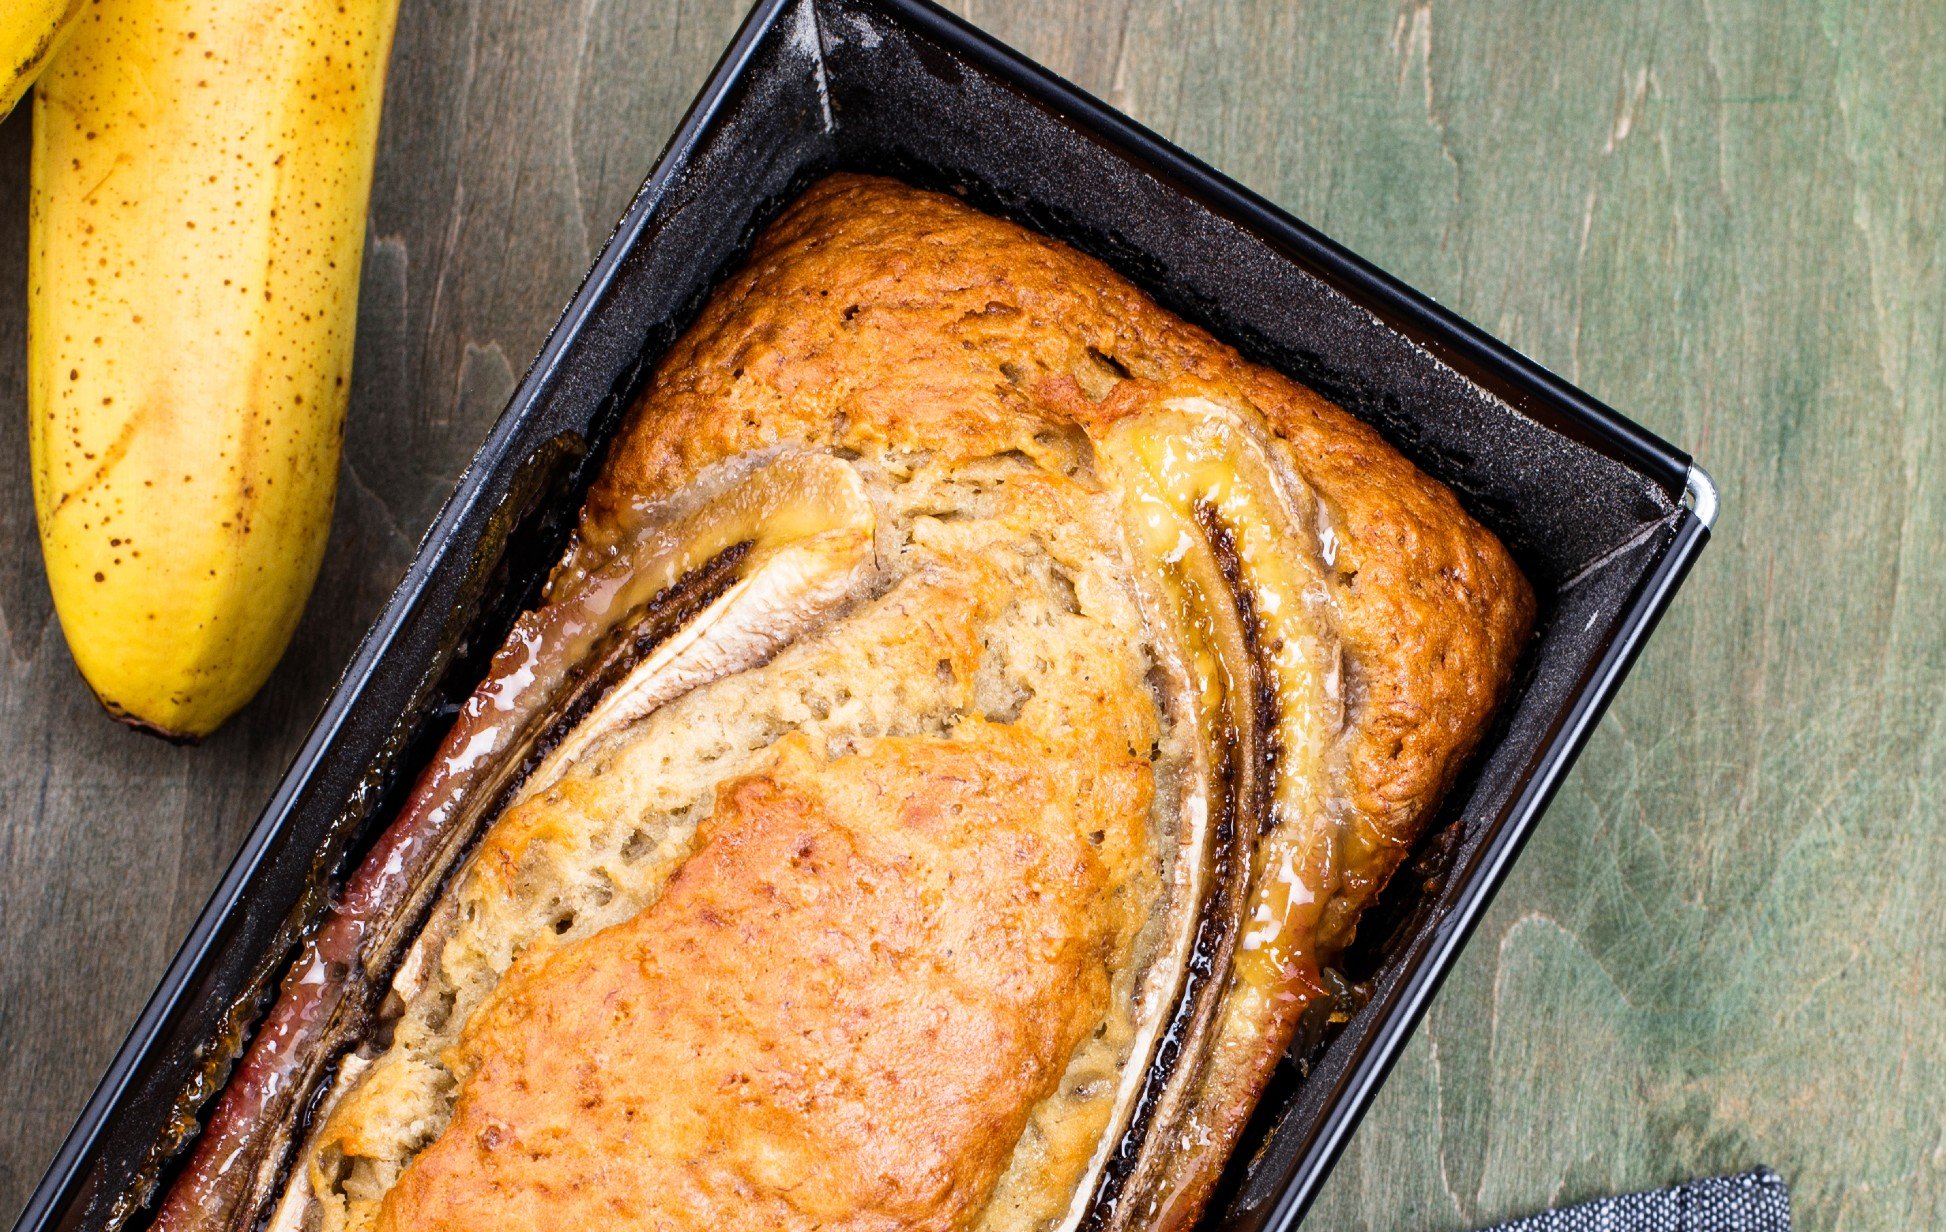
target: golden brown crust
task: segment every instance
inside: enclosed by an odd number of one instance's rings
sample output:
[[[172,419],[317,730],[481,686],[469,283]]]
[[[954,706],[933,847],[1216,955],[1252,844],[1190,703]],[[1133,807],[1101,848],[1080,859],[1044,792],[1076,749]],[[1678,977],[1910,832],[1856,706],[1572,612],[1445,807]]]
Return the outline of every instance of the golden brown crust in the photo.
[[[588,518],[597,525],[633,503],[668,496],[708,464],[741,451],[787,441],[961,461],[1013,450],[1044,458],[1074,426],[1092,433],[1187,382],[1256,408],[1289,447],[1294,466],[1330,509],[1340,543],[1333,578],[1346,648],[1352,726],[1345,781],[1360,850],[1347,853],[1348,914],[1384,882],[1481,735],[1505,688],[1533,622],[1533,593],[1503,545],[1467,515],[1449,491],[1416,469],[1366,425],[1306,387],[1254,362],[1164,310],[1098,260],[946,197],[873,176],[835,175],[811,187],[765,232],[752,255],[659,366],[590,501]]]
[[[1127,947],[1129,926],[1089,832],[1126,818],[1084,816],[1045,768],[1050,751],[1011,726],[969,724],[955,740],[889,739],[827,761],[790,736],[765,770],[725,787],[691,857],[656,904],[629,922],[515,966],[469,1026],[456,1051],[465,1087],[449,1129],[411,1165],[385,1200],[381,1230],[610,1228],[957,1229],[985,1198],[1026,1121],[1107,1003],[1109,955]]]

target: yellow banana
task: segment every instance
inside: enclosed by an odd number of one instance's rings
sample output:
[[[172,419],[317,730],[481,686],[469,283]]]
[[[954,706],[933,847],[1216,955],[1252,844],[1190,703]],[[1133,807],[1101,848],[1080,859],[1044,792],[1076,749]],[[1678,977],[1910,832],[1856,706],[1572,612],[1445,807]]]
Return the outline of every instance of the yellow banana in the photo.
[[[357,289],[380,105],[398,0],[99,0],[88,7],[36,94],[30,207],[28,399],[36,508],[55,606],[78,668],[111,714],[172,738],[209,734],[256,692],[287,645],[315,576],[328,531],[350,375]]]
[[[84,6],[85,0],[6,0],[0,7],[0,118],[4,118],[30,87],[51,58]]]

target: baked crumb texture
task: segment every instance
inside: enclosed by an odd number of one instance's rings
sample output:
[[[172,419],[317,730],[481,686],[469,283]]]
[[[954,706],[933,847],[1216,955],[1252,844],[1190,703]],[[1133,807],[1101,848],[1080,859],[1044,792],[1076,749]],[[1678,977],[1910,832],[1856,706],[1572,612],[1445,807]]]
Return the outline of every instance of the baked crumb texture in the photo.
[[[349,1060],[298,1166],[304,1226],[321,1229],[1032,1229],[1054,1227],[1070,1210],[1159,1008],[1151,984],[1186,875],[1175,855],[1191,752],[1156,685],[1158,654],[1119,497],[1094,447],[1118,421],[1187,400],[1264,426],[1265,440],[1318,506],[1298,551],[1320,562],[1344,719],[1329,748],[1332,872],[1314,954],[1324,960],[1395,867],[1491,718],[1532,621],[1531,591],[1500,544],[1372,431],[1333,405],[1170,315],[1096,260],[938,194],[844,174],[817,183],[787,210],[660,364],[588,501],[575,552],[592,561],[653,510],[738,457],[795,450],[826,451],[858,468],[878,513],[875,579],[851,606],[759,667],[708,683],[605,738],[557,781],[508,808],[455,877],[414,950],[383,1036]],[[1272,999],[1226,1020],[1238,1041],[1196,1114],[1221,1156],[1296,1024]],[[1201,1181],[1156,1219],[1178,1222],[1204,1197]]]

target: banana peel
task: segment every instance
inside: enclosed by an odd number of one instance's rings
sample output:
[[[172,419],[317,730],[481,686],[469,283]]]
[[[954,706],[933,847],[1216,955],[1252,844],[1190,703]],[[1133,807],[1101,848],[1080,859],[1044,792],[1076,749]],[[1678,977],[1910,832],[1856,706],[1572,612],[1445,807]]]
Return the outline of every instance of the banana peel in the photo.
[[[398,0],[99,0],[86,8],[36,93],[30,199],[28,404],[35,504],[53,600],[77,667],[111,715],[170,738],[197,739],[213,731],[258,690],[289,643],[321,562],[332,510],[351,369],[358,283],[382,92]]]

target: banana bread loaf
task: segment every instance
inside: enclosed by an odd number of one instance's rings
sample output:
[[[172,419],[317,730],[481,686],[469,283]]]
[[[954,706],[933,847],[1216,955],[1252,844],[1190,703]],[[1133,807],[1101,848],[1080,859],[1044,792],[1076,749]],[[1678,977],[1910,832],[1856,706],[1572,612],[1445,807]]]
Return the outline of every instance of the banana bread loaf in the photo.
[[[1491,721],[1531,627],[1531,591],[1501,544],[1361,421],[1165,311],[1097,260],[950,198],[883,179],[838,174],[793,202],[660,363],[616,441],[542,607],[524,618],[375,860],[410,872],[385,883],[369,865],[346,902],[373,905],[346,949],[349,988],[368,978],[377,1014],[332,1016],[339,1059],[307,1121],[285,1113],[297,1163],[265,1165],[228,1195],[192,1164],[163,1226],[216,1227],[198,1212],[272,1205],[278,1229],[917,1229],[1182,1228],[1194,1221],[1298,1020],[1333,998],[1329,968]]]

